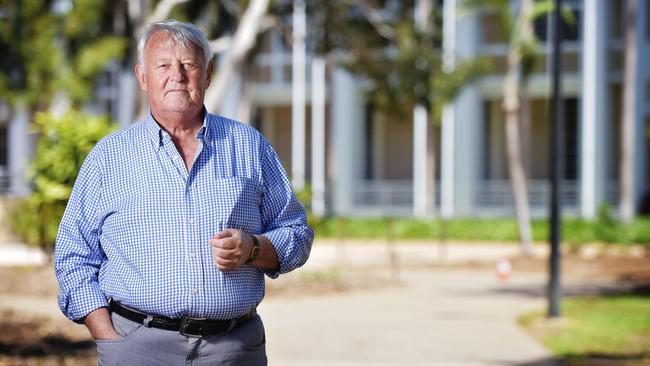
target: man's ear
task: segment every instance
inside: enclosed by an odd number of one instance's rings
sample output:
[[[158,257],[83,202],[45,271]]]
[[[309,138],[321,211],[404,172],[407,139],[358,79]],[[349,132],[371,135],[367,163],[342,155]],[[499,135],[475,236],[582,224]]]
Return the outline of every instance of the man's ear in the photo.
[[[211,80],[214,69],[214,61],[212,60],[210,60],[208,64],[207,71],[207,82],[206,87],[210,85]]]
[[[147,88],[146,79],[144,75],[144,67],[140,64],[136,64],[134,68],[134,73],[138,81],[141,88],[144,92],[147,92]]]

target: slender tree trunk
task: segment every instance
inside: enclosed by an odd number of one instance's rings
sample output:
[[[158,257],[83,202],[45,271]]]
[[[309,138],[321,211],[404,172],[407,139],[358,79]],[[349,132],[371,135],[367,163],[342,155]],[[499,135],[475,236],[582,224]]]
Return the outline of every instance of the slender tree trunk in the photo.
[[[637,33],[636,14],[638,7],[638,0],[628,0],[626,12],[625,49],[625,62],[621,136],[620,191],[620,212],[622,221],[626,223],[630,223],[634,217],[635,213],[634,151],[635,147],[634,141],[636,118],[636,102],[635,98],[637,51],[636,46]]]
[[[509,165],[510,178],[515,204],[515,212],[520,236],[520,240],[523,253],[527,255],[531,253],[531,244],[532,238],[530,224],[530,218],[528,198],[527,180],[521,157],[520,116],[520,103],[518,90],[519,88],[516,65],[511,65],[511,69],[506,77],[504,84],[504,98],[503,105],[506,116],[506,140]]]
[[[503,108],[506,115],[506,140],[509,165],[510,180],[515,204],[515,211],[520,237],[521,248],[524,255],[530,255],[532,251],[532,234],[530,222],[530,211],[528,197],[528,183],[522,155],[521,119],[523,110],[521,106],[523,89],[526,85],[527,75],[522,75],[522,55],[521,42],[534,36],[530,18],[533,8],[533,0],[522,0],[515,30],[516,34],[511,35],[513,41],[507,61],[508,69],[503,86]],[[524,113],[528,113],[528,105],[524,109]]]
[[[232,75],[239,72],[247,54],[253,48],[258,31],[262,26],[262,19],[266,13],[269,4],[269,0],[251,0],[241,19],[235,34],[225,62],[217,67],[216,71],[216,75],[206,93],[204,102],[208,110],[212,110],[218,113],[220,108],[220,103],[227,91]]]

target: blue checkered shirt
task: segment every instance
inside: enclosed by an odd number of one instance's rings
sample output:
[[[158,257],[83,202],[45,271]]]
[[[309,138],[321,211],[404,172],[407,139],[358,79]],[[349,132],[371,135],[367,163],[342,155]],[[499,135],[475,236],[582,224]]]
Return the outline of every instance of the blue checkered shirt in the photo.
[[[55,251],[55,271],[60,287],[59,306],[68,318],[78,321],[95,309],[107,306],[107,298],[111,297],[125,305],[149,314],[178,318],[182,316],[228,319],[241,316],[260,303],[264,295],[264,274],[262,270],[245,265],[231,272],[220,272],[213,263],[209,241],[221,229],[232,228],[266,236],[274,246],[280,262],[280,271],[265,273],[272,278],[301,266],[308,258],[314,233],[307,225],[304,210],[292,192],[289,181],[275,152],[267,141],[254,129],[244,124],[205,112],[204,124],[196,135],[199,145],[195,161],[189,173],[168,132],[161,129],[152,116],[106,137],[92,149],[80,170],[58,232]]]

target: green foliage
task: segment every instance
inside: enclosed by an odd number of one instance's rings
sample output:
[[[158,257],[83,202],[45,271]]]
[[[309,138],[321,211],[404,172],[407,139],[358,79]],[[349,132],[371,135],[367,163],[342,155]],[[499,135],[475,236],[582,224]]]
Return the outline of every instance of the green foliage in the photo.
[[[115,35],[110,21],[116,8],[114,2],[106,0],[73,0],[69,10],[53,11],[54,2],[43,0],[0,1],[0,52],[3,56],[0,60],[0,98],[13,103],[16,97],[26,101],[32,110],[45,110],[57,91],[65,91],[71,99],[74,105],[79,105],[92,95],[92,84],[96,75],[109,60],[124,58],[128,37]]]
[[[314,36],[317,45],[316,52],[326,54],[330,52],[344,50],[344,66],[367,81],[367,98],[379,112],[396,120],[411,120],[414,106],[419,104],[425,106],[431,112],[431,121],[436,122],[440,119],[442,107],[454,98],[463,86],[491,70],[491,64],[487,59],[481,58],[459,62],[453,70],[444,70],[442,58],[442,23],[441,8],[434,5],[427,26],[417,26],[413,20],[414,2],[391,2],[307,1],[308,12],[315,15],[313,21],[315,29],[321,29]]]
[[[563,314],[565,318],[561,324],[547,324],[541,313],[531,313],[521,318],[520,323],[539,337],[541,341],[557,355],[570,358],[580,358],[594,354],[605,355],[613,358],[647,354],[650,347],[650,297],[644,296],[613,296],[598,298],[594,297],[567,299],[563,305]]]
[[[532,8],[526,17],[520,15],[522,10],[519,8],[513,11],[512,2],[508,0],[465,0],[461,6],[461,13],[471,13],[476,12],[494,14],[499,20],[502,31],[508,38],[510,48],[514,51],[521,63],[521,73],[524,80],[531,75],[537,63],[541,58],[541,52],[539,40],[532,30],[532,26],[535,21],[552,13],[555,7],[553,1],[547,0],[536,0],[532,2]],[[576,20],[575,15],[569,6],[564,5],[560,10],[561,15],[564,22],[569,25],[576,25]]]
[[[605,204],[598,206],[597,219],[598,224],[596,228],[596,233],[603,241],[608,242],[615,242],[617,237],[620,235],[619,225],[612,216],[611,211],[609,206]]]
[[[446,221],[438,220],[423,221],[411,218],[352,218],[330,217],[332,218],[311,219],[310,224],[315,230],[318,237],[322,238],[381,239],[394,238],[407,240],[412,239],[435,240],[442,238],[454,240],[479,241],[499,241],[514,242],[519,240],[518,231],[515,220],[506,218],[500,219],[455,219]],[[562,240],[571,245],[578,245],[597,242],[623,244],[635,243],[650,244],[650,218],[639,218],[629,225],[623,226],[617,221],[611,218],[588,221],[572,218],[564,218],[562,229]],[[537,241],[547,241],[549,236],[549,226],[547,220],[537,220],[532,223],[533,238]]]
[[[17,205],[13,220],[15,232],[27,243],[38,245],[49,250],[53,248],[58,226],[80,168],[85,158],[95,144],[103,137],[115,129],[108,118],[103,116],[91,116],[71,111],[60,118],[47,113],[37,113],[33,125],[34,130],[40,135],[37,145],[35,158],[31,163],[30,170],[33,186],[33,193]]]

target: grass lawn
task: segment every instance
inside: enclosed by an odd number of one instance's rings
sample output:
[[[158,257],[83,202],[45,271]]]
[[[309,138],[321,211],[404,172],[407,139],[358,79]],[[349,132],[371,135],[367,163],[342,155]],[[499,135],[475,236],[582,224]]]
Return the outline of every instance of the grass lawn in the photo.
[[[650,296],[618,295],[619,296],[591,297],[566,299],[562,305],[562,318],[557,320],[548,320],[543,313],[532,313],[525,315],[520,319],[520,323],[539,339],[542,343],[557,355],[570,360],[578,361],[591,358],[600,359],[604,358],[617,359],[637,360],[645,364],[650,361]],[[583,364],[580,362],[571,364]]]

